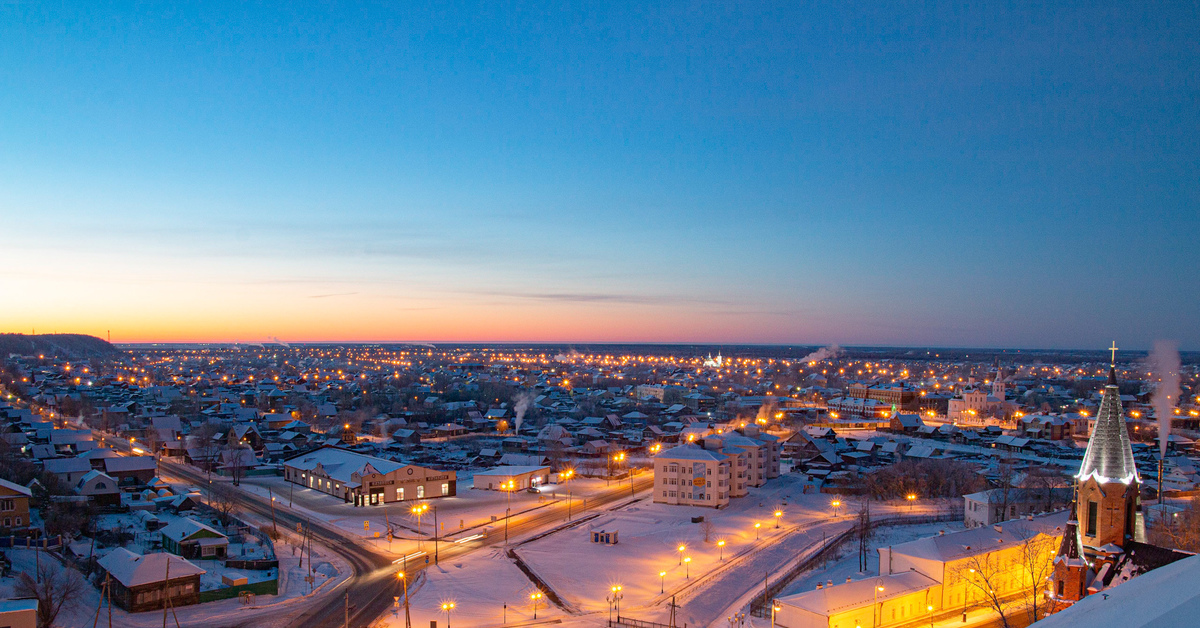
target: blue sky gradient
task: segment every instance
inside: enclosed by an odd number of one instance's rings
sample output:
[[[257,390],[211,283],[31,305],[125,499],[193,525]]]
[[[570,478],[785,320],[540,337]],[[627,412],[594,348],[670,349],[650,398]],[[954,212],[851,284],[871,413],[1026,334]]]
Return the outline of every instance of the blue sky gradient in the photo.
[[[1200,13],[1194,3],[955,6],[948,4],[665,3],[606,6],[474,3],[170,4],[0,2],[0,218],[3,222],[0,330],[113,331],[114,340],[513,340],[750,342],[1049,347],[1146,346],[1159,337],[1200,349],[1197,229],[1200,225]]]

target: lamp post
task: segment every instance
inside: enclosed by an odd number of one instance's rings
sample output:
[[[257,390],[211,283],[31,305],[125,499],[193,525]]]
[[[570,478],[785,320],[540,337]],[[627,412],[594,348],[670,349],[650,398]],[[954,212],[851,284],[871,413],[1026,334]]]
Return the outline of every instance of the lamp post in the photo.
[[[563,477],[568,489],[568,521],[571,521],[571,513],[572,503],[570,481],[574,474],[574,469],[567,469],[562,472]]]
[[[723,549],[726,543],[724,539],[719,539],[717,543],[719,550],[719,561],[723,563]]]
[[[927,605],[927,611],[929,616],[930,626],[932,628],[933,628],[933,619],[932,615],[933,607],[932,605]]]
[[[913,505],[917,497],[915,493],[910,493],[906,495],[906,499],[909,503],[910,507],[910,515],[913,510]]]
[[[686,544],[681,544],[676,548],[679,553],[679,565],[682,565],[683,557],[684,553],[686,550]]]
[[[775,518],[776,522],[776,529],[780,528],[780,521],[783,514],[782,510],[776,509],[773,514]]]
[[[508,531],[509,519],[511,515],[511,495],[515,487],[515,482],[511,479],[501,485],[505,489],[507,496],[507,503],[505,519],[505,543],[507,546],[508,540]]]
[[[612,621],[613,609],[615,608],[618,621],[620,617],[619,612],[619,603],[622,598],[623,600],[622,585],[612,585],[610,588],[610,594],[606,598],[609,604],[609,609],[610,613],[609,618],[610,624]]]
[[[772,601],[771,616],[771,628],[775,628],[776,614],[781,608],[776,601]]]
[[[398,579],[402,582],[404,598],[405,620],[405,628],[410,628],[411,624],[409,612],[409,599],[406,575],[405,571],[400,571],[397,575]]]
[[[660,594],[665,593],[665,579],[666,571],[659,571],[660,581]]]
[[[421,532],[421,519],[423,514],[428,510],[429,506],[426,504],[418,504],[411,507],[410,511],[417,519],[417,531],[419,536]]]
[[[450,628],[450,617],[451,611],[455,608],[456,604],[452,600],[447,602],[443,602],[441,605],[442,610],[446,613],[447,619],[447,628]]]
[[[834,509],[834,514],[836,518],[838,515],[838,509],[840,508],[841,504],[840,500],[834,499],[831,503],[832,508]]]
[[[878,593],[884,590],[881,579],[877,579],[873,592],[873,619],[872,626],[878,626],[878,621],[876,618],[878,603]]]
[[[685,568],[685,578],[690,580],[690,563],[692,559],[689,555],[683,559],[684,564]]]
[[[761,523],[757,521],[754,525],[754,527],[756,531],[756,540],[760,540],[760,533]]]
[[[531,603],[533,607],[533,619],[537,620],[537,614],[538,604],[545,595],[539,590],[530,594]]]
[[[276,498],[272,495],[270,499],[272,518],[272,526],[274,534],[278,535],[275,512],[275,502]]]

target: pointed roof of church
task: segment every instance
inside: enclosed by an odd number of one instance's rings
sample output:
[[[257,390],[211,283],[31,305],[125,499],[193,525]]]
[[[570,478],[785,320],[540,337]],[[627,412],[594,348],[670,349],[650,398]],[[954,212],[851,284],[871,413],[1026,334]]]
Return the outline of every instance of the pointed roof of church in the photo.
[[[1077,478],[1082,481],[1091,477],[1100,482],[1121,482],[1127,484],[1132,481],[1140,481],[1134,459],[1121,403],[1115,372],[1115,367],[1111,367],[1109,381],[1105,388],[1093,431],[1088,444]]]
[[[1062,538],[1061,544],[1055,559],[1056,562],[1064,561],[1070,566],[1074,565],[1079,566],[1083,565],[1082,553],[1080,549],[1076,521],[1070,519],[1066,524]],[[1075,512],[1075,503],[1071,504],[1070,512]]]

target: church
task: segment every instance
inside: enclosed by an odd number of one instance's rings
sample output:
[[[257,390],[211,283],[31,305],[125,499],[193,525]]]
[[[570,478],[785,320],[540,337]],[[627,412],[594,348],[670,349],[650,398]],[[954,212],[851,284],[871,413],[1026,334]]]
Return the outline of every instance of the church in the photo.
[[[1054,570],[1048,594],[1056,609],[1060,610],[1088,596],[1117,585],[1143,573],[1189,556],[1189,554],[1148,544],[1138,520],[1141,503],[1140,492],[1142,483],[1136,466],[1121,402],[1114,364],[1110,366],[1109,378],[1081,466],[1076,476],[1075,502],[1059,549],[1054,560]]]

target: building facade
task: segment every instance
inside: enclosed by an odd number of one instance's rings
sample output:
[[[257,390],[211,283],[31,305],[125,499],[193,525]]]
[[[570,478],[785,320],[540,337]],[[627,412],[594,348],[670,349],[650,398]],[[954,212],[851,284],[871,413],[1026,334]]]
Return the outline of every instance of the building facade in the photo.
[[[360,506],[452,496],[456,494],[456,473],[452,470],[441,470],[400,463],[331,446],[325,447],[287,459],[284,463],[284,480],[341,498],[345,502]]]

